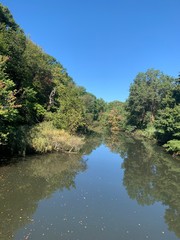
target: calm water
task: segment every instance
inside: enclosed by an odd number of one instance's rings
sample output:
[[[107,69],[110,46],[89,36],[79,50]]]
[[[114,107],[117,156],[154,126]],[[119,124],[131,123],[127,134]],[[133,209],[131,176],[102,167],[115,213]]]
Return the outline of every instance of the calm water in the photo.
[[[4,240],[8,239],[23,240],[39,240],[43,239],[52,240],[142,240],[150,239],[155,240],[173,240],[180,239],[180,161],[175,161],[169,156],[163,153],[161,149],[146,142],[138,141],[122,136],[117,138],[105,138],[103,141],[99,138],[90,139],[90,143],[85,146],[81,154],[68,156],[60,154],[50,154],[42,156],[38,156],[28,157],[7,165],[0,166],[0,239]]]

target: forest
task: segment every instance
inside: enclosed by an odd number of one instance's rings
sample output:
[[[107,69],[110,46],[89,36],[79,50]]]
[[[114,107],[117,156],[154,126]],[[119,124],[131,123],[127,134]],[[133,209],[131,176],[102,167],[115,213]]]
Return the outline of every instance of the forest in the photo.
[[[180,155],[180,77],[174,78],[165,74],[158,70],[149,69],[144,73],[138,73],[131,85],[129,91],[129,96],[126,102],[115,101],[108,103],[101,99],[86,91],[84,87],[78,86],[60,62],[46,53],[28,37],[25,34],[23,30],[15,21],[8,8],[0,4],[0,153],[7,152],[13,154],[25,155],[27,153],[37,152],[41,153],[54,151],[71,152],[77,152],[82,146],[85,140],[85,136],[93,132],[98,132],[102,133],[107,132],[114,135],[118,135],[122,131],[135,137],[138,136],[154,140],[159,144],[164,146],[166,150],[175,156]]]

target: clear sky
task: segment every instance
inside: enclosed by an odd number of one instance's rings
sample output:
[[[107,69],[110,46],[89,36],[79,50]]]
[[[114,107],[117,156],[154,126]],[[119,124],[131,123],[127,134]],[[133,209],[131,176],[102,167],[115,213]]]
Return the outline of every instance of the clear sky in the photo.
[[[53,56],[66,68],[68,73],[78,85],[83,86],[90,92],[99,98],[101,97],[106,101],[118,100],[123,101],[127,99],[130,85],[135,77],[140,72],[144,72],[150,68],[158,69],[171,76],[177,77],[180,71],[180,0],[2,0],[1,3],[9,8],[18,24],[23,28],[25,32],[33,41],[44,49],[44,51]]]

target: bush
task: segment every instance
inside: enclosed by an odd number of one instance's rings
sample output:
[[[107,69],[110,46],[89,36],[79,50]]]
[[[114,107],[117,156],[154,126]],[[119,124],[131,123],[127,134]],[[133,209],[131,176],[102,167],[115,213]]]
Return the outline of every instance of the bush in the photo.
[[[148,138],[149,139],[154,139],[155,137],[155,126],[154,128],[153,124],[148,124],[146,129],[143,131],[144,135],[144,137]]]
[[[167,143],[163,145],[166,149],[168,152],[174,153],[175,156],[180,155],[180,140],[179,140],[173,139],[175,140],[171,140],[167,142]]]
[[[29,143],[30,147],[34,149],[37,153],[38,152],[42,153],[55,151],[70,152],[75,152],[79,151],[82,146],[83,146],[84,142],[83,138],[76,136],[71,135],[67,132],[63,130],[56,129],[53,125],[52,122],[44,122],[39,124],[32,128],[29,134]]]

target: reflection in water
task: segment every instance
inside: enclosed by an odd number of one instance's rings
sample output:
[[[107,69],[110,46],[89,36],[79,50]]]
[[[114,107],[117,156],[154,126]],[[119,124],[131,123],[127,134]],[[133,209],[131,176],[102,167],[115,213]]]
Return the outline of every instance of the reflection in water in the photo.
[[[0,239],[4,240],[13,239],[39,239],[61,239],[65,240],[70,239],[98,239],[127,240],[132,239],[136,233],[136,239],[144,239],[151,234],[147,235],[148,229],[159,230],[160,222],[157,228],[152,224],[152,228],[145,227],[140,228],[140,223],[146,221],[147,215],[151,210],[142,209],[129,198],[134,199],[141,205],[151,205],[156,202],[160,202],[166,206],[164,218],[171,232],[172,230],[180,239],[180,170],[179,163],[174,161],[169,155],[163,153],[157,146],[122,135],[119,137],[104,137],[104,142],[109,148],[102,146],[92,153],[90,157],[90,161],[85,161],[81,155],[90,155],[93,149],[101,145],[102,141],[101,136],[89,138],[81,153],[76,155],[54,154],[50,154],[28,157],[20,162],[16,161],[12,164],[1,166],[0,171]],[[166,239],[162,232],[152,235],[164,237],[156,239]],[[37,235],[46,228],[47,235]],[[120,176],[126,189],[118,182]],[[33,235],[28,235],[31,229],[35,229]],[[120,162],[118,154],[112,154],[109,149],[113,152],[118,153],[121,157]],[[49,228],[50,223],[54,223],[50,232]],[[118,164],[124,160],[122,164],[123,171]],[[77,174],[83,172],[88,169],[84,174]],[[141,209],[144,214],[140,215]],[[151,216],[156,216],[155,212]],[[61,237],[61,233],[66,234]]]
[[[180,170],[179,162],[176,161],[170,156],[165,153],[155,145],[151,144],[146,141],[134,140],[131,138],[126,137],[122,135],[121,137],[108,138],[107,137],[105,141],[108,147],[114,152],[119,153],[124,160],[122,166],[124,169],[124,175],[123,182],[126,189],[130,198],[135,199],[141,205],[151,205],[158,201],[167,207],[164,218],[169,227],[169,230],[174,231],[176,235],[180,238]]]
[[[84,144],[82,150],[81,148],[81,153],[84,155],[90,155],[92,151],[93,150],[94,150],[99,147],[102,143],[102,135],[97,133],[96,133],[89,135],[86,139],[86,141],[85,139],[86,144]]]
[[[21,162],[11,166],[1,167],[0,170],[0,230],[0,239],[6,240],[7,239],[11,239],[11,237],[16,230],[26,224],[32,221],[31,217],[35,211],[39,200],[49,197],[52,193],[58,189],[63,190],[61,189],[65,188],[69,189],[75,187],[74,179],[77,173],[86,170],[86,161],[80,160],[80,156],[74,155],[69,156],[60,154],[50,154],[43,156],[37,156],[32,158],[28,157],[27,161]]]

